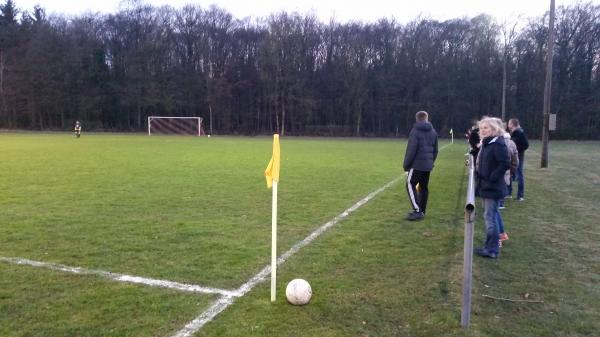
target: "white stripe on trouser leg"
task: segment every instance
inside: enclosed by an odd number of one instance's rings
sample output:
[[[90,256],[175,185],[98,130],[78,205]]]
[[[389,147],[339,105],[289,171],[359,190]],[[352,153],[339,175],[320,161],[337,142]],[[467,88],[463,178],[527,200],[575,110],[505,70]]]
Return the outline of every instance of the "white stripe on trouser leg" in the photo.
[[[412,176],[414,169],[411,168],[408,174],[407,180],[406,184],[409,195],[410,200],[414,210],[418,212],[420,211],[419,205],[417,204],[413,189],[411,183]]]

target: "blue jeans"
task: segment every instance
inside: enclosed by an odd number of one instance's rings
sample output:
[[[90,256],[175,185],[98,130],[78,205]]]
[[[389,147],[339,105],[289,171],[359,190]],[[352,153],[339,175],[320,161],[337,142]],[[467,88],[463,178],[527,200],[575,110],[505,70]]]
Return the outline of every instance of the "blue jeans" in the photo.
[[[500,213],[500,211],[498,211],[496,216],[496,220],[498,224],[498,231],[499,233],[503,233],[505,232],[504,225],[502,217]],[[502,199],[497,201],[499,202],[500,205],[500,202],[504,202],[504,200]]]
[[[485,243],[484,247],[488,252],[498,254],[499,252],[499,225],[498,221],[499,215],[498,204],[498,200],[494,199],[483,198],[484,208],[484,216],[486,228],[486,236]]]
[[[515,178],[517,182],[518,186],[517,194],[516,198],[518,199],[524,197],[524,188],[525,188],[523,171],[524,169],[524,154],[519,154],[519,163],[517,169],[515,173]],[[511,187],[511,191],[512,193],[512,189]]]

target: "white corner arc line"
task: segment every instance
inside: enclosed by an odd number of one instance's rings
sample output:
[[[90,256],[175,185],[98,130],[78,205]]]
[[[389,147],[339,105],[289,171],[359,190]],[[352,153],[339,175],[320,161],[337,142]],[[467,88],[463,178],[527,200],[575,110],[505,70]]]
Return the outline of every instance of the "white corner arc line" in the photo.
[[[279,266],[305,246],[309,244],[340,221],[375,197],[378,194],[382,192],[400,180],[399,176],[380,188],[366,196],[355,204],[338,215],[328,222],[322,225],[301,241],[297,243],[277,259],[277,265]],[[204,325],[210,321],[234,302],[236,298],[224,296],[215,302],[205,311],[179,331],[172,337],[189,337],[201,329]],[[272,270],[269,264],[235,291],[239,297],[243,296],[254,287],[265,280]]]
[[[210,321],[229,306],[233,303],[235,297],[223,296],[217,300],[206,310],[193,320],[191,321],[175,335],[172,337],[184,337],[191,336],[199,330],[203,326]]]
[[[296,244],[277,259],[277,266],[283,263],[302,248],[307,245],[341,220],[357,209],[365,204],[378,194],[382,192],[389,187],[399,181],[402,177],[397,177],[380,188],[370,194],[328,222],[324,224],[301,241]],[[179,331],[172,337],[189,337],[200,330],[205,324],[209,322],[221,312],[234,303],[235,298],[224,296],[216,301],[205,311]],[[258,273],[241,286],[235,291],[239,297],[243,296],[259,283],[265,281],[271,270],[271,266],[267,265]],[[449,143],[438,149],[440,151],[453,144]]]
[[[88,269],[77,267],[72,267],[58,264],[43,262],[20,258],[4,257],[0,257],[0,261],[13,264],[22,265],[27,265],[35,267],[46,268],[51,270],[83,275],[94,275],[117,281],[144,285],[154,287],[166,288],[171,289],[188,292],[210,294],[218,294],[223,296],[232,297],[240,296],[237,291],[228,290],[209,287],[205,287],[198,285],[182,283],[164,280],[160,280],[122,274],[115,273],[99,270]]]
[[[440,150],[437,151],[440,151],[446,148],[447,147],[452,145],[452,143],[449,143],[445,145],[438,149]]]

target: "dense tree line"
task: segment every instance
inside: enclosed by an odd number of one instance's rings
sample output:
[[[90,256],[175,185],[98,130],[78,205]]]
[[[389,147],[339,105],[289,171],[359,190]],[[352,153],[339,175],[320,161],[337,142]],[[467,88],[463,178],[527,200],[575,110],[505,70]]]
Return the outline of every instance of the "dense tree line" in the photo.
[[[227,134],[264,134],[276,131],[288,135],[382,136],[405,135],[412,125],[415,111],[428,110],[438,131],[465,130],[473,120],[484,115],[501,116],[503,65],[506,70],[506,117],[517,117],[533,137],[541,134],[545,48],[547,41],[547,16],[531,19],[519,30],[508,35],[510,24],[500,24],[487,15],[441,22],[422,18],[403,24],[387,19],[372,23],[322,23],[313,16],[281,12],[262,19],[240,20],[218,7],[186,6],[182,8],[154,7],[139,1],[131,1],[114,14],[98,15],[90,13],[74,17],[47,16],[43,8],[20,10],[13,0],[0,1],[0,129],[68,130],[78,118],[88,130],[139,131],[144,129],[148,115],[185,116],[202,116],[208,132]],[[591,3],[579,3],[569,7],[560,7],[557,13],[553,84],[552,112],[558,114],[558,128],[553,137],[570,138],[600,138],[600,7]]]

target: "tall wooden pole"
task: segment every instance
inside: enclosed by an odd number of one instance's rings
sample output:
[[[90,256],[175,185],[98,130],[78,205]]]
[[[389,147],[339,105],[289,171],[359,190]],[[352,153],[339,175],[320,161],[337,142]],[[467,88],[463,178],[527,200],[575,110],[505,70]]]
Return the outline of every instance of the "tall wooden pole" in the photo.
[[[8,116],[8,112],[6,106],[6,102],[4,92],[4,56],[3,51],[4,50],[0,49],[0,102],[1,100],[0,109],[0,120],[6,116]]]
[[[541,168],[548,168],[548,153],[549,131],[549,117],[551,98],[552,70],[553,57],[554,39],[554,30],[555,8],[555,0],[551,0],[550,8],[549,29],[546,58],[546,75],[544,91],[543,114],[542,146],[541,161]]]
[[[502,121],[506,121],[506,95],[507,75],[507,68],[506,64],[507,60],[506,61],[508,50],[507,52],[506,39],[505,41],[505,47],[503,61],[503,72],[502,93],[502,98],[501,113]]]

